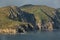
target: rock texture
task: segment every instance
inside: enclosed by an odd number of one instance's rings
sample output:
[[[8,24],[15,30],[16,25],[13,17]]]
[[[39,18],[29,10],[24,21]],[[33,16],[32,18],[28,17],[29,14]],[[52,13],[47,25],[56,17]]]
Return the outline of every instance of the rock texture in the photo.
[[[7,33],[8,32],[9,33],[10,31],[14,33],[25,33],[25,32],[31,32],[32,31],[40,30],[40,31],[53,31],[54,29],[59,30],[60,29],[60,25],[59,24],[60,24],[60,9],[55,9],[55,8],[52,8],[47,6],[44,6],[44,5],[32,5],[30,4],[30,5],[24,5],[25,6],[17,7],[17,6],[7,6],[7,7],[0,8],[0,28],[1,30],[0,30],[0,34],[2,32],[3,33],[3,31]],[[9,29],[8,31],[6,30]],[[12,29],[12,31],[10,29]],[[9,31],[9,32],[8,31]]]

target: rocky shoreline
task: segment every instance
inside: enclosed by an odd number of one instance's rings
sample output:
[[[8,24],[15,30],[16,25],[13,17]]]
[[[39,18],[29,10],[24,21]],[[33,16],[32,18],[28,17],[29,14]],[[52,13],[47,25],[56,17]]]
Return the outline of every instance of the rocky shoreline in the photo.
[[[14,6],[9,6],[0,8],[0,34],[4,34],[5,33],[10,34],[23,33],[35,31],[41,30],[39,31],[53,31],[55,28],[56,30],[60,29],[60,9],[57,9],[46,6],[38,5],[29,5],[27,6],[25,5],[20,7]]]
[[[16,30],[14,29],[0,29],[0,34],[16,34]]]

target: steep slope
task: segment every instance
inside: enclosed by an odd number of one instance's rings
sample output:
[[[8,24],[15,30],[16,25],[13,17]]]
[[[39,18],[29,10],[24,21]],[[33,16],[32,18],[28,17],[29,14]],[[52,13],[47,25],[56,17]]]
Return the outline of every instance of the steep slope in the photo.
[[[56,12],[55,21],[55,25],[57,29],[60,29],[60,8],[58,8],[57,10],[56,8]]]
[[[7,17],[10,15],[10,7],[2,7],[4,8],[0,8],[0,28],[4,28],[7,27],[5,28],[10,27],[14,27],[15,25],[19,25],[17,24],[21,22],[11,20]]]
[[[0,29],[10,29],[10,28],[15,30],[17,32],[22,33],[20,32],[25,32],[34,31],[38,29],[38,30],[45,31],[51,31],[55,29],[60,29],[60,24],[59,26],[60,22],[59,19],[60,21],[60,9],[57,9],[53,8],[43,5],[33,5],[29,4],[31,5],[25,5],[20,7],[14,6],[9,6],[0,8]]]
[[[56,14],[55,15],[56,9],[43,5],[29,5],[27,6],[25,5],[19,8],[22,10],[28,12],[32,14],[34,14],[34,15],[36,19],[36,25],[38,25],[39,29],[42,29],[53,30],[54,22],[53,20]]]
[[[16,6],[7,6],[7,7],[0,8],[0,29],[15,29],[15,32],[17,30],[17,32],[25,32],[25,31],[31,31],[33,28],[32,24],[35,24],[35,20],[34,20],[35,18],[34,15],[20,10],[19,7]],[[20,29],[18,30],[18,29]],[[24,31],[24,30],[26,30]],[[33,19],[33,20],[32,19]],[[22,29],[23,28],[23,29]],[[19,31],[20,30],[20,31]]]

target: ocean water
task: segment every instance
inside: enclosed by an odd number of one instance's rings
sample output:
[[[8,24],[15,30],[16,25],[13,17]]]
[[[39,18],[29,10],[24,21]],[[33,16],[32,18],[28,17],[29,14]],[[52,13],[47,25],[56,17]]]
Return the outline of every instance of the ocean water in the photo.
[[[13,35],[3,34],[1,35],[0,33],[0,40],[60,40],[60,32],[33,32],[35,33],[31,33],[21,34],[17,34]]]

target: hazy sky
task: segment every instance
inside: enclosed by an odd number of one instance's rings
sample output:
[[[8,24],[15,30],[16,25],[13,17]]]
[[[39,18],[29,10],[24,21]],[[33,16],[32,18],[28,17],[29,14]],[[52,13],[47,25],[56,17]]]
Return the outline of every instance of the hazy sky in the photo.
[[[41,5],[45,5],[50,6],[56,8],[60,8],[60,0],[0,0],[0,8],[2,6],[6,6],[13,5],[20,6],[26,4],[32,4]]]

